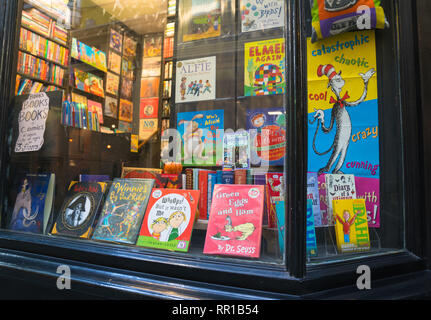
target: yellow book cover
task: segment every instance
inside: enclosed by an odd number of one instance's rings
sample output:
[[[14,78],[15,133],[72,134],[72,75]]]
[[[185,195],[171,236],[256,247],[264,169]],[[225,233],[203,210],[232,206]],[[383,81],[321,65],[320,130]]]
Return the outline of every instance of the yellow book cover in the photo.
[[[369,235],[366,208],[364,199],[344,199],[340,200],[333,200],[333,209],[335,225],[335,230],[338,252],[345,253],[366,251],[370,249],[370,239]]]

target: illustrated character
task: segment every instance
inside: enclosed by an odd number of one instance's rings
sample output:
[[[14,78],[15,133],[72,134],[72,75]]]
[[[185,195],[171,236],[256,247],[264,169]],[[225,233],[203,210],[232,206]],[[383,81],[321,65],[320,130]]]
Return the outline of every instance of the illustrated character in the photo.
[[[284,177],[281,175],[278,181],[271,178],[268,179],[268,182],[270,186],[273,191],[279,193],[279,196],[282,197],[284,196]]]
[[[111,236],[115,233],[114,230],[117,226],[115,222],[117,221],[111,221],[111,217],[112,218],[114,217],[112,220],[121,220],[123,219],[115,219],[115,218],[116,217],[120,217],[122,216],[115,213],[119,208],[120,208],[129,204],[125,203],[117,206],[113,205],[112,206],[112,210],[105,215],[101,223],[101,235],[104,236],[104,234],[108,233],[108,231]]]
[[[351,7],[356,4],[358,0],[325,0],[324,3],[324,7],[326,11],[334,12],[335,11],[342,11],[347,9],[350,7]]]
[[[338,158],[339,158],[332,172],[334,174],[343,174],[340,170],[345,160],[351,136],[352,128],[351,119],[346,107],[356,107],[366,99],[369,80],[376,73],[373,68],[365,73],[359,73],[363,80],[364,84],[364,90],[362,96],[356,102],[349,102],[345,100],[351,97],[346,93],[341,97],[341,92],[345,84],[345,80],[341,76],[341,70],[338,74],[332,65],[328,64],[319,66],[317,71],[318,77],[327,76],[329,80],[328,84],[337,99],[331,97],[330,102],[333,105],[331,113],[331,119],[329,128],[325,126],[324,111],[320,109],[315,111],[314,120],[309,123],[313,124],[318,118],[318,122],[313,141],[313,149],[316,154],[322,156],[333,150],[328,162],[325,167],[318,170],[319,175],[330,170]],[[317,152],[315,144],[317,134],[319,130],[319,121],[322,126],[322,130],[325,134],[329,133],[333,128],[335,122],[336,125],[336,133],[331,147],[326,152]]]
[[[277,91],[276,85],[283,82],[283,75],[281,69],[277,65],[271,64],[262,64],[255,72],[254,77],[254,81],[253,86],[255,87],[254,92],[255,90],[256,95],[259,95],[271,93],[276,93]]]
[[[160,235],[161,237],[162,232],[168,228],[168,221],[167,219],[163,217],[158,217],[160,218],[155,219],[151,225],[152,226],[150,226],[153,231],[152,230],[151,236],[157,240],[160,240]]]
[[[24,179],[22,185],[21,184],[21,189],[17,196],[14,207],[11,220],[11,224],[14,224],[15,222],[18,218],[20,212],[24,215],[30,218],[31,218],[31,204],[32,200],[31,195],[31,188],[29,183],[27,179]]]
[[[232,221],[230,215],[226,217],[227,222],[224,228],[226,232],[233,232],[237,231],[241,232],[241,236],[240,236],[235,239],[243,241],[248,239],[248,237],[252,235],[255,229],[255,228],[254,224],[250,222],[234,226],[232,225]]]
[[[259,129],[260,128],[265,124],[265,115],[262,113],[260,113],[256,115],[251,119],[251,122],[254,127]]]
[[[186,77],[182,77],[181,80],[180,89],[181,99],[184,100],[185,100],[186,88],[187,88],[186,83],[187,78]]]
[[[123,236],[123,238],[127,238],[129,234],[130,230],[133,226],[136,220],[136,216],[139,214],[139,210],[141,203],[137,201],[127,213],[125,218],[121,221],[120,226],[121,224],[120,228],[121,232],[118,235],[118,237]]]
[[[82,216],[85,211],[85,207],[86,197],[84,196],[80,196],[77,200],[67,208],[66,217],[66,221],[69,226],[75,227],[79,225],[83,217]]]
[[[203,160],[208,158],[206,155],[204,158],[203,153],[205,145],[202,140],[203,134],[203,130],[199,126],[198,122],[194,121],[196,119],[201,119],[204,117],[203,114],[196,114],[190,121],[182,120],[179,121],[178,125],[184,124],[185,128],[183,136],[184,144],[184,161],[191,159],[192,157],[196,159],[201,159]]]
[[[350,217],[350,213],[348,210],[344,210],[343,212],[343,216],[344,220],[337,214],[336,215],[336,220],[343,226],[344,240],[345,243],[349,243],[350,241],[350,229],[353,224],[354,224],[357,214],[357,212],[351,219]]]
[[[207,90],[210,94],[211,92],[211,85],[209,81],[210,80],[206,80],[206,81],[203,92],[201,93],[203,94],[207,92]]]
[[[172,213],[168,219],[168,228],[166,233],[162,235],[159,239],[161,241],[169,241],[174,240],[180,236],[183,232],[182,225],[184,221],[185,223],[186,217],[186,216],[184,212],[180,211],[177,211]]]

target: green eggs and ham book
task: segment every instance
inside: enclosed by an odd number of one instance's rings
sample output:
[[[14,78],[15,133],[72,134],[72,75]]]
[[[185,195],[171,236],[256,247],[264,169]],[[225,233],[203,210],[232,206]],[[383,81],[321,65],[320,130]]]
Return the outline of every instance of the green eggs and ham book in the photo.
[[[107,182],[84,182],[72,181],[70,184],[69,189],[55,223],[53,228],[51,234],[61,235],[74,237],[89,238],[93,230],[95,222],[103,202],[105,192],[107,188]]]
[[[214,188],[214,190],[204,248],[204,254],[229,255],[257,258],[260,256],[261,239],[265,188],[263,185],[227,185],[217,184]]]
[[[147,205],[150,194],[154,184],[154,180],[150,179],[129,179],[115,178],[110,188],[104,204],[104,206],[93,235],[91,239],[130,244],[135,244],[137,239]]]
[[[156,187],[151,193],[144,220],[141,227],[140,234],[138,238],[137,245],[142,246],[175,251],[187,252],[189,248],[200,192],[199,190],[160,189]]]

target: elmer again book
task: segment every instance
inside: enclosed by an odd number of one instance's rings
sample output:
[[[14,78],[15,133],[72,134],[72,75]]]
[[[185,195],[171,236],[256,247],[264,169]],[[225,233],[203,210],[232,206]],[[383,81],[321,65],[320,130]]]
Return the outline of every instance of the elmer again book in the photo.
[[[140,233],[138,238],[137,245],[141,246],[167,250],[187,252],[189,247],[197,207],[199,199],[199,190],[160,189],[159,189],[155,188],[151,193],[144,220],[141,227]]]
[[[264,185],[236,185],[215,185],[204,248],[204,254],[230,255],[257,258],[260,256],[264,199]]]
[[[338,250],[342,253],[366,251],[370,249],[370,240],[369,235],[365,199],[342,199],[340,200],[333,200],[333,208],[335,224],[335,229],[337,245]]]

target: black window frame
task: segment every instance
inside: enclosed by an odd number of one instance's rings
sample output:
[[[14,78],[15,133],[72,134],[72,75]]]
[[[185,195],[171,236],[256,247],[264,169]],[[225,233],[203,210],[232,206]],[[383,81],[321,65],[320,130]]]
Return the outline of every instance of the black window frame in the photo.
[[[111,268],[132,274],[136,273],[217,285],[269,292],[296,296],[343,286],[353,285],[357,279],[356,269],[359,264],[367,264],[373,272],[373,280],[425,269],[424,253],[426,248],[420,239],[425,239],[424,189],[421,177],[425,167],[421,161],[420,101],[418,94],[420,69],[418,65],[416,15],[416,1],[385,0],[393,1],[396,20],[391,22],[391,28],[397,28],[392,33],[398,45],[400,95],[402,119],[405,204],[405,250],[392,254],[367,256],[345,261],[311,266],[306,266],[305,235],[307,148],[307,126],[306,122],[307,88],[306,53],[303,0],[286,0],[287,23],[286,28],[287,100],[286,105],[288,128],[287,137],[288,145],[285,169],[288,174],[286,217],[289,239],[285,241],[287,250],[285,265],[278,266],[261,263],[254,265],[249,263],[239,264],[235,260],[223,259],[217,261],[144,250],[126,246],[113,245],[14,232],[6,230],[0,230],[0,253],[7,257],[23,255],[48,261],[61,261],[72,264],[86,264],[91,272],[86,272],[86,277],[95,279],[98,268]],[[8,110],[13,97],[13,81],[10,81],[16,69],[15,53],[18,30],[17,21],[22,1],[8,0],[1,3],[0,10],[0,43],[4,44],[0,52],[0,145],[6,146],[9,119]],[[1,162],[0,175],[5,177],[9,151],[3,146],[0,151]],[[7,187],[3,178],[0,187],[0,196],[3,200]],[[41,270],[49,265],[40,263]],[[131,288],[136,284],[129,278]],[[55,274],[55,270],[49,269],[48,273]]]

